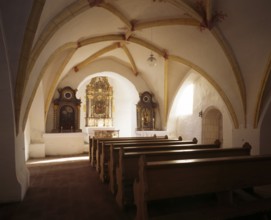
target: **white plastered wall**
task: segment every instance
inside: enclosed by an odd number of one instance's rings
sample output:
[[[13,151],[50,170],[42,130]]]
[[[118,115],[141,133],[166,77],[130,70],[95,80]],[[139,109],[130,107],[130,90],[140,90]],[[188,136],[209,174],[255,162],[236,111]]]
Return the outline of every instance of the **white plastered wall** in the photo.
[[[202,119],[199,115],[200,111],[204,112],[207,108],[211,106],[217,109],[222,113],[223,121],[223,134],[222,147],[231,147],[233,143],[232,142],[232,129],[233,125],[225,104],[219,95],[210,83],[198,74],[191,71],[186,79],[182,84],[172,106],[169,116],[168,127],[168,131],[171,136],[182,136],[183,139],[191,139],[195,137],[197,138],[199,143],[201,143],[202,137]],[[180,95],[183,91],[187,85],[192,83],[194,84],[194,93],[193,110],[192,114],[188,115],[180,115],[177,109],[178,103]],[[180,103],[181,106],[185,107],[186,103]]]
[[[43,84],[41,83],[40,83],[31,106],[31,107],[28,118],[29,132],[30,137],[29,146],[29,158],[36,158],[45,157],[45,147],[43,137],[44,132],[45,134],[45,128],[44,111],[45,113],[44,104]],[[25,133],[27,130],[26,128]]]

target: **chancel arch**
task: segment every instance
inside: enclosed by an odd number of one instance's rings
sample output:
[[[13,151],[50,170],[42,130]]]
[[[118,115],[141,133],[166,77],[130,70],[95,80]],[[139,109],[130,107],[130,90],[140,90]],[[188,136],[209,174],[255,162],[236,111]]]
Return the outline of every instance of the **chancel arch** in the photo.
[[[113,125],[113,111],[112,113],[113,107],[113,102],[114,96],[113,89],[109,82],[108,83],[108,78],[105,76],[98,76],[100,77],[96,77],[92,78],[88,85],[86,87],[85,97],[86,101],[85,116],[85,126],[88,127],[112,127]]]
[[[88,65],[76,73],[71,69],[58,85],[58,87],[63,87],[69,85],[73,88],[77,88],[78,92],[78,98],[82,97],[81,98],[82,102],[82,106],[81,111],[85,110],[84,109],[84,103],[83,103],[85,99],[84,95],[87,83],[94,77],[101,76],[107,76],[109,80],[113,80],[117,83],[120,88],[123,88],[123,93],[117,97],[114,90],[114,96],[118,99],[122,99],[130,94],[131,96],[128,101],[129,104],[134,98],[134,103],[131,108],[134,108],[139,99],[139,93],[146,91],[153,92],[153,88],[150,87],[144,79],[141,74],[134,76],[130,68],[123,63],[116,59],[111,57],[105,57],[95,60]],[[155,91],[155,102],[159,103],[160,106],[163,106],[163,90],[159,90],[160,94]],[[162,127],[161,124],[162,119],[160,118],[162,114],[160,109],[156,116],[156,128],[160,129]],[[85,114],[81,114],[80,118],[81,120],[80,125],[85,125]],[[134,126],[136,129],[136,120]],[[124,111],[123,107],[120,111]],[[111,67],[109,72],[108,67]],[[130,133],[131,128],[129,128]]]
[[[80,125],[83,132],[89,132],[89,129],[97,128],[100,129],[110,129],[119,130],[119,136],[130,136],[135,135],[136,127],[136,104],[139,99],[138,91],[135,86],[128,80],[119,74],[114,72],[100,72],[88,76],[82,80],[82,82],[77,86],[78,92],[78,97],[80,97],[82,101],[82,106],[80,115],[81,121]],[[100,77],[105,77],[111,87],[112,91],[112,99],[109,104],[112,111],[112,121],[108,124],[103,123],[103,119],[99,121],[98,119],[96,124],[86,124],[86,116],[87,106],[86,89],[92,80]]]

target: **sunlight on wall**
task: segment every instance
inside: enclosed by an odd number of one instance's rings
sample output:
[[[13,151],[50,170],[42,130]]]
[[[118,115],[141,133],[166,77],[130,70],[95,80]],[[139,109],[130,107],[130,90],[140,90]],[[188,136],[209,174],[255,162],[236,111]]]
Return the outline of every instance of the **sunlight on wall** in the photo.
[[[192,115],[193,113],[193,106],[194,88],[194,84],[190,84],[186,86],[180,94],[177,100],[177,115],[181,115],[179,116],[186,115]]]

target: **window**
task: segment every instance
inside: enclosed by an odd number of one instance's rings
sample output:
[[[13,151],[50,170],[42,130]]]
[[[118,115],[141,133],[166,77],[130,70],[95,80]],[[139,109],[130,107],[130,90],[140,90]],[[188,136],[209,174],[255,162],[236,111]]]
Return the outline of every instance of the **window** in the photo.
[[[183,115],[191,115],[193,112],[193,104],[194,90],[194,86],[193,84],[189,84],[181,91],[178,97],[177,106],[177,114],[182,116]]]

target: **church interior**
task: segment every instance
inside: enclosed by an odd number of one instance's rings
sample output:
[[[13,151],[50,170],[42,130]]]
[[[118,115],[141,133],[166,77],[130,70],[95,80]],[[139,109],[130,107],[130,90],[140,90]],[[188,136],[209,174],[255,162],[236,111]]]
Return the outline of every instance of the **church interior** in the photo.
[[[220,148],[225,150],[249,145],[249,156],[258,157],[271,155],[271,137],[268,131],[271,127],[271,2],[267,0],[138,0],[0,0],[0,75],[1,93],[0,172],[0,212],[3,204],[23,201],[31,185],[31,169],[27,164],[33,160],[44,160],[50,157],[68,157],[82,155],[96,155],[93,139],[118,139],[124,141],[128,138],[134,142],[149,139],[158,145],[177,143],[188,140],[197,140],[196,145],[213,145],[218,139]],[[255,174],[266,179],[265,185],[271,184],[271,176],[264,176],[263,172],[269,173],[271,158],[266,160],[264,165],[248,163],[246,175],[255,168]],[[99,154],[97,149],[96,160],[90,159],[92,169],[99,167],[98,172],[103,169],[97,161]],[[145,157],[141,157],[142,167],[159,166],[154,162],[146,162]],[[266,207],[265,211],[271,209],[270,200],[260,207]],[[136,219],[146,219],[139,210],[136,214]],[[236,162],[236,167],[232,166],[228,175],[236,168],[236,174],[240,164]],[[139,192],[141,186],[134,185],[134,192]],[[170,171],[164,175],[170,180],[172,176]],[[230,195],[222,194],[223,200]],[[201,171],[202,178],[205,171]]]

